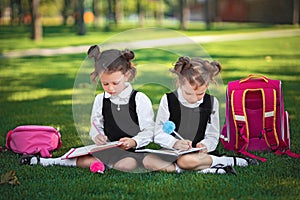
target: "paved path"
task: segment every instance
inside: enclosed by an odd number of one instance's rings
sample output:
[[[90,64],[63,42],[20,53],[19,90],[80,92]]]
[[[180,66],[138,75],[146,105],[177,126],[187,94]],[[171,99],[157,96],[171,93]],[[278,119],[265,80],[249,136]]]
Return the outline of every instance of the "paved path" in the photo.
[[[201,43],[199,44],[214,42],[233,41],[258,39],[283,37],[300,36],[300,29],[287,29],[285,30],[280,30],[266,31],[250,33],[244,33],[228,34],[205,36],[193,36],[189,37],[185,36],[181,37],[169,38],[158,39],[137,41],[133,42],[104,44],[104,49],[115,48],[124,48],[126,47],[131,49],[150,48],[166,46],[179,45],[193,43]],[[13,51],[2,54],[0,58],[11,58],[33,56],[49,56],[61,54],[70,54],[85,53],[90,46],[91,45],[85,45],[81,46],[74,46],[57,48],[45,49],[33,49]]]

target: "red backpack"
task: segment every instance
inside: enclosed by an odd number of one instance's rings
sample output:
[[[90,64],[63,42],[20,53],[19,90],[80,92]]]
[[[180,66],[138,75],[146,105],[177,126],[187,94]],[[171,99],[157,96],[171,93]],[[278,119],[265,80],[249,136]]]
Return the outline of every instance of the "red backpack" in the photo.
[[[284,104],[283,93],[280,80],[272,80],[264,76],[256,75],[250,75],[243,79],[230,82],[228,84],[226,96],[226,121],[220,135],[220,140],[226,150],[235,150],[236,152],[265,162],[266,159],[254,155],[247,151],[272,151],[279,155],[286,154],[296,158],[300,158],[300,155],[290,151],[290,142],[289,121],[288,112],[284,110]]]

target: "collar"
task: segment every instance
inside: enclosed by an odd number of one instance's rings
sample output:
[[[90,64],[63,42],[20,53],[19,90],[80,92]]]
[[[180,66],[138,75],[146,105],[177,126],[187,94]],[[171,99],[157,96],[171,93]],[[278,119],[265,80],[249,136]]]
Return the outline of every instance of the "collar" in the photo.
[[[187,107],[192,108],[199,107],[201,103],[202,104],[203,102],[203,98],[200,100],[192,104],[187,101],[186,100],[183,96],[182,91],[179,87],[177,90],[178,95],[178,99],[181,104]]]
[[[130,95],[133,89],[130,83],[128,82],[126,82],[125,85],[125,87],[123,91],[117,95],[115,96],[113,96],[106,92],[104,92],[104,96],[105,98],[109,98],[113,100],[113,99],[123,101],[128,101],[130,97]]]

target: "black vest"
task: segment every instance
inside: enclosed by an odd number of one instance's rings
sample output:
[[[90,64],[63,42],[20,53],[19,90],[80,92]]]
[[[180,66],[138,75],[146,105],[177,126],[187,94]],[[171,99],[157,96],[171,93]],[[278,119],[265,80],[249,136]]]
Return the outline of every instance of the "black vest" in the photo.
[[[198,106],[200,107],[193,108],[189,108],[184,106],[179,102],[177,97],[178,95],[176,91],[175,92],[167,94],[168,106],[170,114],[169,120],[174,122],[176,126],[175,131],[179,133],[183,138],[188,139],[192,141],[192,146],[195,147],[197,143],[204,139],[205,131],[208,123],[210,123],[210,116],[212,112],[213,108],[213,96],[209,95],[210,94],[205,94],[203,101],[204,102]]]
[[[136,136],[138,132],[140,132],[137,113],[136,112],[136,104],[135,99],[137,91],[133,90],[130,96],[129,103],[124,105],[118,105],[111,103],[111,102],[109,98],[104,98],[103,96],[103,105],[102,112],[104,120],[104,131],[110,141],[117,141],[121,138],[126,137],[130,137]],[[119,106],[120,110],[117,110]]]

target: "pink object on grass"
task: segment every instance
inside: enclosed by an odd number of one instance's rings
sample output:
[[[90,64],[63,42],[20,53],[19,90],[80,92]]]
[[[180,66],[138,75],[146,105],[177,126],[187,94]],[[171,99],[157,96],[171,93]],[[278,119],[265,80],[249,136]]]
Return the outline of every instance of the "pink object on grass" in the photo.
[[[52,157],[52,151],[58,149],[62,146],[62,142],[61,137],[59,130],[54,128],[50,126],[32,125],[24,125],[14,128],[16,129],[11,130],[7,133],[6,140],[6,147],[16,153],[23,154],[40,154],[41,157]]]
[[[230,150],[234,150],[247,156],[265,162],[266,158],[259,157],[247,151],[257,151],[261,152],[266,151],[271,151],[279,155],[286,154],[295,158],[300,158],[300,154],[296,154],[290,151],[290,133],[288,112],[285,111],[282,85],[280,80],[273,80],[261,75],[255,75],[251,74],[247,77],[242,79],[229,82],[228,84],[226,96],[226,122],[220,134],[220,139],[225,149]]]
[[[94,173],[104,173],[105,167],[105,165],[100,161],[94,161],[90,166],[90,170]]]

